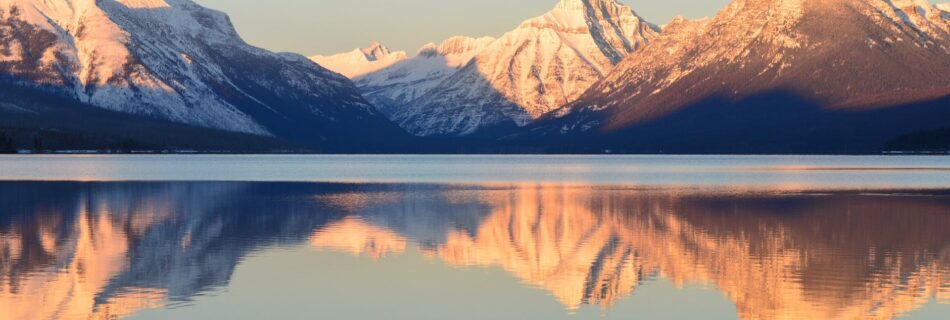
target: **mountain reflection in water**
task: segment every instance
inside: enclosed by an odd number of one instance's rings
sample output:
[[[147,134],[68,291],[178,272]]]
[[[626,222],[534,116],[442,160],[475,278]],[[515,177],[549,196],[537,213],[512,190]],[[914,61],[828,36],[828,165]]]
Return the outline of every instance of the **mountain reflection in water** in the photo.
[[[891,319],[922,308],[930,302],[950,304],[950,197],[947,193],[908,194],[707,192],[687,189],[646,190],[552,185],[477,186],[283,183],[98,183],[0,182],[0,319],[123,318],[145,309],[188,303],[200,295],[227,288],[242,260],[261,249],[304,246],[367,257],[371,261],[417,249],[427,258],[453,266],[499,268],[519,279],[524,285],[545,290],[569,312],[585,305],[599,305],[606,309],[632,296],[641,285],[661,278],[681,286],[697,282],[718,290],[733,302],[741,319]],[[413,270],[386,270],[397,274]]]

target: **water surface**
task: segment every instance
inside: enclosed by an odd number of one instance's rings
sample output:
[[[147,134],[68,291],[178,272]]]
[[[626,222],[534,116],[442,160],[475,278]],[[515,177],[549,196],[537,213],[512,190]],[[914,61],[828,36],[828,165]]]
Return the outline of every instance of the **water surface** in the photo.
[[[4,158],[1,176],[18,181],[0,182],[0,319],[204,319],[313,319],[654,319],[947,319],[950,313],[950,186],[942,158],[852,158],[737,157],[505,158],[398,157],[389,171],[379,157],[169,157],[94,157],[71,161],[56,157]],[[17,168],[58,163],[60,168],[29,177]],[[274,167],[294,171],[296,178],[281,182],[266,173]],[[149,181],[146,176],[171,171],[175,165],[190,173]],[[223,177],[219,167],[250,169]],[[796,181],[792,187],[770,182],[769,178]],[[588,168],[557,172],[557,166]],[[623,182],[635,175],[642,183]]]
[[[940,156],[609,156],[322,156],[300,155],[88,155],[36,155],[32,156],[0,156],[0,180],[89,181],[210,181],[319,182],[484,184],[489,183],[566,183],[582,185],[611,185],[629,187],[701,187],[773,189],[787,190],[844,189],[950,188],[950,157]]]

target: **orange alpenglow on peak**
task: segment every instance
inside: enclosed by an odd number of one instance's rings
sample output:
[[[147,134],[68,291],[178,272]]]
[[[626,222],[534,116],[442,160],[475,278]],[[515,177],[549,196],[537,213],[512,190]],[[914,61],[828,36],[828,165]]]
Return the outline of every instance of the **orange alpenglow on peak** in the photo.
[[[612,0],[594,1],[561,1],[545,14],[527,20],[480,51],[467,65],[392,114],[391,118],[411,133],[421,136],[465,136],[474,135],[481,131],[502,131],[515,129],[531,122],[545,113],[576,99],[592,84],[599,80],[627,55],[641,49],[657,37],[660,28],[643,20],[630,8]]]
[[[373,42],[367,47],[354,49],[353,51],[329,56],[323,56],[319,55],[310,57],[311,60],[324,67],[352,79],[366,75],[389,67],[407,58],[406,52],[401,51],[393,52],[387,47],[378,42]]]

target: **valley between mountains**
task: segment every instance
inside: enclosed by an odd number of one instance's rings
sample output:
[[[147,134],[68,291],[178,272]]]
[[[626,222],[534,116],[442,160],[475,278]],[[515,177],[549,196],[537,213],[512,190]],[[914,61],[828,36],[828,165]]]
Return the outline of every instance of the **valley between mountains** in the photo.
[[[695,21],[679,18],[661,24],[644,20],[634,9],[615,0],[552,0],[552,8],[500,35],[458,36],[422,46],[415,52],[395,52],[380,43],[334,55],[306,57],[295,53],[276,53],[247,44],[235,30],[228,16],[186,0],[0,0],[0,152],[75,150],[185,150],[245,152],[396,153],[658,153],[877,154],[883,152],[950,152],[950,4],[934,5],[925,0],[736,0],[713,16]]]

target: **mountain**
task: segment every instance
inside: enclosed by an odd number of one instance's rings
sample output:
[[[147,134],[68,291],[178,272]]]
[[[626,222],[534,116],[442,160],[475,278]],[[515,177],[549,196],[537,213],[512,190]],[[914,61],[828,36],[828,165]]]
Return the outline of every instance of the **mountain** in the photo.
[[[424,136],[463,136],[502,128],[509,129],[528,124],[535,118],[578,97],[592,84],[603,77],[626,55],[643,47],[656,36],[658,27],[644,21],[632,10],[614,0],[562,0],[548,13],[524,22],[515,30],[504,35],[479,52],[469,63],[394,115],[394,119],[413,134]]]
[[[428,92],[468,63],[478,53],[496,40],[490,37],[473,38],[469,37],[456,36],[448,39],[438,45],[430,43],[419,49],[415,57],[401,61],[389,67],[362,77],[356,77],[354,81],[367,99],[371,102],[381,111],[392,119],[399,112],[406,109],[414,100]]]
[[[371,59],[369,55],[362,55],[370,49],[358,49],[352,52],[340,54],[329,57],[315,56],[310,59],[334,71],[345,75],[351,78],[366,98],[383,113],[390,117],[407,106],[411,102],[436,86],[469,62],[477,53],[496,39],[488,37],[476,38],[457,36],[448,39],[437,45],[433,43],[427,44],[418,50],[414,57],[408,59],[404,52],[390,53],[387,48],[382,58]],[[370,48],[385,46],[374,44]]]
[[[51,95],[49,91],[38,89],[30,89],[0,82],[0,153],[11,153],[20,150],[44,151],[49,150],[118,150],[122,151],[151,150],[188,151],[192,150],[245,152],[256,153],[303,148],[298,145],[274,137],[204,128],[104,109],[77,101],[73,98]]]
[[[408,58],[404,51],[393,52],[385,46],[375,41],[368,47],[354,50],[350,52],[327,56],[323,56],[319,55],[310,57],[311,60],[326,68],[352,79],[358,77],[381,70]]]
[[[75,103],[129,115],[124,123],[108,123],[103,125],[136,127],[135,123],[143,119],[153,119],[200,128],[277,138],[312,148],[323,149],[339,146],[343,137],[348,144],[359,145],[374,143],[401,135],[401,130],[389,122],[363,98],[349,80],[318,66],[303,56],[274,53],[248,45],[239,37],[226,14],[207,9],[187,0],[3,0],[0,4],[0,80],[7,86],[26,92],[40,91],[69,99]],[[33,109],[33,112],[44,112],[56,108]],[[161,136],[166,132],[157,131],[149,134]],[[53,118],[57,114],[40,114]]]
[[[518,137],[558,140],[559,148],[590,151],[708,153],[879,153],[888,140],[907,133],[950,126],[950,16],[922,0],[736,0],[712,19],[697,21],[678,20],[665,27],[663,34],[646,48],[627,57],[610,75],[596,84],[577,101],[549,114]]]

